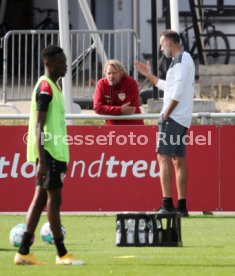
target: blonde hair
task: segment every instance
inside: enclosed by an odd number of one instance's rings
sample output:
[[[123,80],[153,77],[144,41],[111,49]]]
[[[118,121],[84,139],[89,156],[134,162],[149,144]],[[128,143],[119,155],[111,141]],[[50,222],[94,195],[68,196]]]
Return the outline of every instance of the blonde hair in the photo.
[[[104,75],[106,72],[106,70],[108,66],[111,66],[115,68],[115,70],[121,72],[119,71],[123,72],[123,75],[127,75],[127,72],[123,64],[118,60],[114,59],[111,59],[107,61],[104,66]]]

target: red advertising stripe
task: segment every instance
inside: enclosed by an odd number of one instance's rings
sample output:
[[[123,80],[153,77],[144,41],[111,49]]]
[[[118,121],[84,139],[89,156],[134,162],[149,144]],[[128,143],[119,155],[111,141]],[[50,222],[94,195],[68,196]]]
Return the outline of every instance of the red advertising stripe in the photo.
[[[160,207],[162,198],[156,149],[157,136],[157,128],[153,126],[69,126],[67,137],[51,137],[56,143],[57,139],[63,139],[70,144],[70,157],[69,168],[64,182],[62,211],[155,211]],[[232,203],[231,197],[233,189],[232,182],[228,180],[233,178],[231,164],[229,157],[231,152],[232,138],[235,134],[235,126],[219,128],[215,126],[193,126],[189,131],[186,141],[188,145],[187,150],[188,174],[188,206],[190,211],[215,211],[220,209],[234,211],[235,207]],[[27,127],[21,126],[1,126],[0,177],[0,212],[15,211],[27,211],[29,205],[33,195],[35,184],[35,168],[32,164],[28,164],[25,159],[26,151],[25,137],[27,136]],[[173,192],[175,204],[177,198],[175,186]]]

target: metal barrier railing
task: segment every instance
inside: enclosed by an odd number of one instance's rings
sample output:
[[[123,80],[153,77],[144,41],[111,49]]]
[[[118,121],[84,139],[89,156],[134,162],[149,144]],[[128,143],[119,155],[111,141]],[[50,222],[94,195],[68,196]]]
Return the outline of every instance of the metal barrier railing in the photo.
[[[96,81],[103,76],[104,54],[99,50],[100,40],[103,44],[102,50],[104,50],[108,59],[114,58],[119,60],[123,63],[129,74],[133,76],[138,82],[138,75],[133,65],[138,53],[138,42],[136,33],[130,29],[123,29],[119,30],[101,30],[97,31],[79,30],[74,30],[70,31],[71,52],[72,68],[72,94],[74,98],[81,97],[92,97],[94,92]],[[43,48],[50,44],[54,44],[59,45],[59,30],[14,30],[7,33],[4,38],[3,43],[3,86],[1,98],[4,103],[15,100],[29,100],[35,83],[39,76],[43,74],[44,69],[41,63],[40,54]]]
[[[66,119],[69,120],[79,119],[80,120],[132,120],[141,119],[145,120],[149,119],[156,120],[160,117],[160,113],[146,113],[144,114],[125,115],[115,116],[108,115],[88,114],[66,114]],[[224,120],[230,120],[230,124],[235,124],[234,122],[235,118],[235,112],[233,113],[211,113],[203,112],[201,113],[193,113],[192,116],[193,119],[198,119],[200,124],[210,124],[210,120],[219,120],[217,119]],[[0,120],[9,120],[13,119],[20,120],[28,120],[29,118],[29,114],[0,114]],[[221,122],[217,124],[223,124],[223,122]]]

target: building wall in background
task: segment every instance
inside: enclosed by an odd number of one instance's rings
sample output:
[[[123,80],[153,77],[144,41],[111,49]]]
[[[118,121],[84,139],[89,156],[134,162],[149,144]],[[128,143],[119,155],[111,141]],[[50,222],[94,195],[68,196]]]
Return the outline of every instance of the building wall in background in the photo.
[[[139,54],[141,60],[143,60],[143,53],[147,53],[151,54],[152,51],[151,46],[151,23],[147,22],[151,19],[151,0],[92,0],[94,1],[88,0],[89,5],[95,5],[94,9],[95,11],[95,17],[98,29],[114,29],[133,28],[133,1],[138,1],[139,5],[139,11],[137,16],[139,17],[139,28],[136,30],[139,38],[139,45],[140,49]],[[31,7],[50,8],[57,9],[57,0],[24,0],[20,1],[14,0],[9,0],[9,8],[7,12],[8,25],[13,29],[33,29],[36,24],[44,19],[44,15],[36,13],[31,14]],[[77,0],[69,0],[70,21],[73,29],[87,29],[87,25]],[[165,27],[165,20],[163,16],[162,7],[163,1],[157,1],[157,28],[158,36]],[[225,21],[219,20],[221,21],[216,22],[216,29],[223,31],[225,33],[232,32],[233,34],[234,19],[231,18]],[[179,11],[189,11],[188,0],[179,0]],[[229,36],[230,48],[235,49],[235,38]],[[217,1],[215,0],[204,0],[205,4],[215,5]],[[234,5],[234,0],[225,0],[224,5]],[[184,24],[182,16],[180,19],[180,31],[184,30]],[[55,20],[59,20],[56,17]]]

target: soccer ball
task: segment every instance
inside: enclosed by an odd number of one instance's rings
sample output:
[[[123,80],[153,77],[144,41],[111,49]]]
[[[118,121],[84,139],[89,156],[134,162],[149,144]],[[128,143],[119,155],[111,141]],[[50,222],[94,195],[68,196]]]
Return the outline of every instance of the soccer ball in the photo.
[[[20,247],[22,241],[23,235],[26,229],[26,225],[23,223],[19,223],[21,224],[18,224],[11,229],[9,236],[9,240],[12,245],[16,247]],[[35,236],[33,234],[33,238],[31,240],[31,245],[33,244]]]
[[[49,222],[46,222],[41,228],[40,233],[40,237],[41,235],[42,241],[43,241],[49,244],[54,244],[54,240],[52,231],[51,230]],[[62,224],[61,227],[61,229],[64,239],[66,234],[65,228]]]

